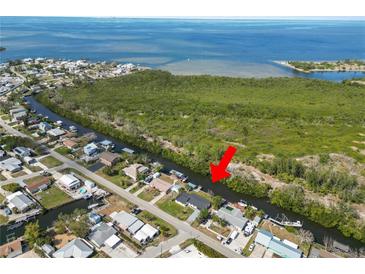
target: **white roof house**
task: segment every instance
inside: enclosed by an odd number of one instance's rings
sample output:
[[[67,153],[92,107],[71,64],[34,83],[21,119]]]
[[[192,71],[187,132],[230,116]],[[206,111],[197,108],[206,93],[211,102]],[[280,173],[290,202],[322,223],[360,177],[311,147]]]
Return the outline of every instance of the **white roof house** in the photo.
[[[30,209],[35,203],[30,198],[20,191],[18,191],[16,192],[11,194],[6,197],[6,199],[8,202],[8,207],[13,210],[15,208],[21,212],[24,212]]]
[[[6,159],[0,162],[0,169],[5,170],[10,172],[14,172],[18,171],[22,169],[21,164],[22,166],[22,162],[19,160],[13,157]]]
[[[132,224],[132,225],[128,227],[127,231],[133,235],[137,233],[145,224],[140,220],[138,219],[137,221]]]
[[[71,174],[65,174],[59,179],[59,183],[64,187],[67,189],[74,189],[79,188],[81,184],[80,180],[73,175]]]
[[[85,154],[89,156],[95,154],[98,150],[98,146],[94,143],[90,143],[88,144],[85,146],[84,146],[83,150]]]
[[[65,134],[66,132],[63,130],[59,128],[53,128],[55,129],[48,130],[47,133],[49,136],[54,137],[59,137]]]
[[[150,225],[149,224],[145,224],[133,237],[138,241],[143,244],[151,240],[159,234],[159,231]]]
[[[52,257],[59,258],[86,258],[93,254],[93,248],[80,238],[76,238],[68,243],[63,247],[55,252]]]
[[[113,212],[110,216],[118,225],[118,226],[124,230],[126,230],[138,220],[138,218],[124,211],[122,211],[118,213],[117,212]]]

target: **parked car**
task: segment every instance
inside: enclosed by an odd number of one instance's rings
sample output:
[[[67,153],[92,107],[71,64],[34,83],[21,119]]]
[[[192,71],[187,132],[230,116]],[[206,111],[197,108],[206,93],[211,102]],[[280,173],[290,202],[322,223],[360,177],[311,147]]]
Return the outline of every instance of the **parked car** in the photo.
[[[226,241],[227,246],[228,245],[232,242],[232,238],[228,238]]]
[[[138,215],[142,210],[139,208],[135,208],[133,209],[132,209],[131,213],[135,215]]]

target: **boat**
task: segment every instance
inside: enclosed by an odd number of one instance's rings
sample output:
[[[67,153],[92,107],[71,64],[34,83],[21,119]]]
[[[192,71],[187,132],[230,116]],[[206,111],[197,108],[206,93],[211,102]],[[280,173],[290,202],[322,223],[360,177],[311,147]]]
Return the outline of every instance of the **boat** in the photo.
[[[102,205],[102,203],[95,203],[90,205],[89,204],[88,209],[93,209],[97,207]]]
[[[301,228],[303,225],[304,224],[300,221],[299,220],[295,221],[291,221],[287,218],[285,214],[281,214],[281,216],[277,215],[277,217],[275,218],[269,218],[270,221],[281,226],[296,227]]]
[[[70,127],[69,125],[69,130],[72,132],[77,132],[78,131],[76,127],[72,125]]]
[[[242,199],[238,202],[239,205],[243,207],[247,207],[248,206],[248,202]]]
[[[56,120],[56,124],[59,126],[62,126],[63,125],[63,121],[59,120],[57,122]]]

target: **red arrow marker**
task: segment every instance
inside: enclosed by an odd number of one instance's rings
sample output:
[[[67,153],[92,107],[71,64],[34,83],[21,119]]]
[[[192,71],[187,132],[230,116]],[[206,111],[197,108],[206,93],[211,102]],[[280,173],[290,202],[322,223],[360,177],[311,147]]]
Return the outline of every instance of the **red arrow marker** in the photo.
[[[214,165],[213,163],[210,163],[210,169],[212,178],[212,182],[214,183],[222,179],[229,177],[231,174],[226,171],[226,169],[228,165],[233,157],[237,149],[233,146],[229,146],[218,165]]]

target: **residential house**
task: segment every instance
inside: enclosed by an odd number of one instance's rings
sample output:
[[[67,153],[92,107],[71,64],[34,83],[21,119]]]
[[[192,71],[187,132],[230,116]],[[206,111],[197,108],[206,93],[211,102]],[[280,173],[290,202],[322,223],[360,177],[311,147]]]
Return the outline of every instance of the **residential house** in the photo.
[[[8,171],[12,173],[19,171],[22,169],[22,162],[19,160],[13,157],[6,159],[0,162],[0,169]]]
[[[114,144],[110,141],[108,140],[104,140],[99,143],[104,150],[109,151],[107,150],[112,150],[114,148]]]
[[[18,210],[18,211],[23,213],[27,211],[33,207],[34,205],[35,207],[35,202],[32,200],[30,198],[20,191],[18,191],[16,192],[11,194],[6,197],[6,199],[8,203],[8,207],[12,210]]]
[[[64,174],[59,180],[60,185],[67,189],[68,190],[73,190],[78,189],[81,185],[81,181],[73,175],[71,174]]]
[[[88,237],[91,243],[95,245],[98,249],[106,245],[112,248],[116,245],[121,242],[121,239],[116,235],[118,231],[111,226],[113,225],[109,225],[103,222],[100,222],[100,223],[94,226],[91,230],[91,232]]]
[[[88,215],[88,216],[90,223],[95,224],[97,224],[101,222],[102,218],[100,215],[94,212],[90,212]]]
[[[102,153],[101,154],[99,158],[101,163],[105,164],[107,166],[112,166],[119,161],[120,158],[118,154],[109,152],[110,151],[106,151]]]
[[[55,252],[54,251],[53,257],[56,258],[86,258],[90,257],[93,253],[93,248],[82,239],[80,238],[76,238],[68,243],[63,247]]]
[[[133,237],[139,242],[142,244],[145,244],[150,241],[154,239],[159,233],[159,231],[155,228],[148,224],[145,224]]]
[[[23,107],[16,107],[18,108],[11,109],[10,112],[9,111],[11,118],[12,116],[13,121],[17,121],[21,120],[27,116],[27,110]]]
[[[240,230],[243,230],[246,225],[247,225],[248,221],[248,219],[244,217],[243,216],[242,212],[237,208],[227,206],[225,207],[221,207],[216,213],[217,216],[231,225],[235,227]]]
[[[146,167],[140,164],[133,164],[123,169],[124,173],[135,181],[137,181],[138,175],[139,174],[144,174],[146,171]],[[148,167],[147,170],[148,172]]]
[[[36,163],[36,159],[33,158],[29,156],[25,156],[23,159],[24,162],[29,165]]]
[[[20,239],[18,239],[0,246],[0,258],[14,258],[22,254],[23,252],[23,248],[22,243]]]
[[[86,155],[89,156],[93,155],[97,153],[99,149],[97,145],[93,142],[91,143],[90,143],[85,146],[84,146],[83,150]]]
[[[183,191],[174,201],[184,206],[190,206],[197,209],[201,210],[204,209],[209,209],[211,205],[209,201],[206,199],[199,196],[195,194],[191,194],[184,192]]]
[[[153,178],[153,179],[150,184],[150,187],[152,187],[164,193],[168,193],[169,191],[172,186],[172,184],[162,179],[160,178],[162,177],[157,177],[159,178]]]
[[[127,229],[128,232],[133,235],[137,233],[145,224],[141,220],[137,219],[139,220],[135,220],[137,221],[135,222],[130,226]]]
[[[58,138],[65,134],[66,133],[63,129],[57,128],[55,128],[47,131],[47,135],[48,135],[52,138]]]
[[[255,240],[255,243],[263,246],[278,256],[285,258],[301,258],[303,254],[303,252],[299,249],[293,247],[281,241],[275,237],[269,232],[265,230],[261,229],[258,233]]]
[[[42,122],[38,124],[38,127],[40,131],[45,133],[50,130],[52,129],[52,127],[49,123],[45,122]]]
[[[69,139],[67,139],[63,141],[63,145],[69,149],[74,149],[78,146],[77,142],[74,141]]]
[[[122,212],[114,212],[110,214],[110,217],[114,220],[112,221],[116,222],[119,227],[124,230],[127,231],[128,228],[132,225],[138,220],[139,220],[138,218],[124,211],[120,211]]]
[[[13,149],[13,152],[20,157],[22,157],[22,158],[27,156],[31,156],[32,152],[29,148],[23,147],[17,147]]]
[[[30,182],[26,183],[25,187],[28,192],[32,194],[37,193],[37,192],[46,190],[50,185],[51,183],[51,179],[50,181],[49,177],[43,177],[43,176],[38,179],[39,180],[34,180]]]

